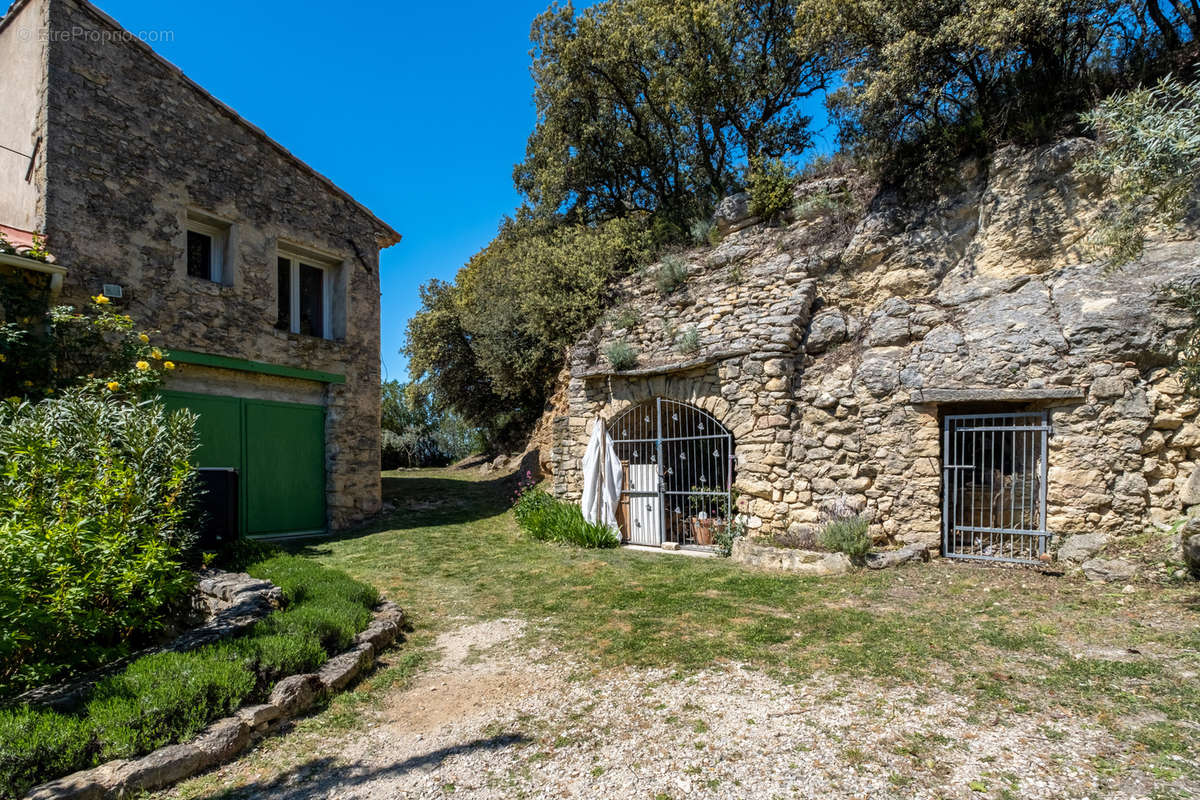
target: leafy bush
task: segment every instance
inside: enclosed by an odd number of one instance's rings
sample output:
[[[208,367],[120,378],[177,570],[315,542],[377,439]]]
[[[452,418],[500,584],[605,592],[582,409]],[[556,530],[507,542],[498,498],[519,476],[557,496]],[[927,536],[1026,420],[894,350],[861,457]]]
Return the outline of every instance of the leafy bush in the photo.
[[[441,466],[454,462],[481,449],[478,432],[466,424],[460,416],[450,409],[438,408],[427,385],[414,382],[385,381],[381,387],[381,465],[384,470],[414,467]]]
[[[740,515],[736,515],[731,519],[717,527],[714,534],[714,543],[717,553],[722,557],[727,558],[731,556],[734,543],[737,539],[744,537],[747,531],[745,522]]]
[[[228,715],[250,696],[257,682],[254,673],[249,671],[224,648],[216,647],[189,653],[163,652],[138,659],[123,672],[102,681],[97,686],[85,712],[99,744],[99,761],[131,757],[196,734],[213,719]]]
[[[93,298],[86,312],[78,312],[71,306],[44,308],[49,298],[5,275],[0,281],[0,319],[18,320],[0,324],[0,397],[25,397],[36,399],[55,396],[72,387],[85,386],[101,392],[147,398],[161,383],[162,373],[176,368],[173,363],[164,359],[164,352],[151,344],[153,332],[139,331],[131,317],[116,310],[108,299],[101,296]]]
[[[367,607],[338,597],[326,596],[314,601],[300,603],[295,607],[274,614],[263,623],[263,630],[268,634],[299,638],[314,635],[326,652],[333,653],[347,648],[357,633],[369,624],[371,614]]]
[[[67,774],[90,766],[95,748],[92,730],[85,720],[50,712],[21,708],[0,710],[0,797],[11,798],[23,796],[29,788],[50,777]]]
[[[532,488],[521,493],[513,506],[513,513],[519,525],[525,527],[530,517],[557,501],[546,491]]]
[[[1183,387],[1191,396],[1200,396],[1200,283],[1179,281],[1161,288],[1160,292],[1168,302],[1188,313],[1190,321],[1179,342],[1179,351],[1176,358],[1176,372]]]
[[[676,350],[680,353],[685,355],[694,353],[698,350],[700,345],[699,332],[694,326],[680,334],[676,340],[675,344]]]
[[[654,275],[655,284],[659,292],[663,295],[668,295],[674,292],[686,282],[689,274],[689,267],[686,259],[677,254],[670,254],[662,259]]]
[[[714,224],[709,219],[697,219],[690,224],[689,233],[694,244],[701,245],[711,243],[711,239],[715,228]]]
[[[637,355],[633,348],[626,342],[622,340],[610,344],[605,350],[605,356],[616,370],[621,371],[631,369],[637,365]]]
[[[134,404],[114,397],[103,397],[86,390],[72,390],[64,397],[35,404],[12,401],[0,404],[0,688],[9,690],[44,682],[76,668],[87,668],[142,642],[160,629],[171,605],[187,593],[193,578],[182,565],[182,554],[190,542],[194,472],[188,460],[196,446],[193,417],[184,411],[168,415],[155,403]]]
[[[819,533],[818,540],[822,546],[833,552],[841,552],[854,559],[860,559],[870,551],[873,543],[869,531],[869,523],[866,517],[859,515],[851,517],[832,520],[824,525]]]
[[[765,222],[773,222],[778,220],[784,212],[792,208],[794,201],[793,192],[796,180],[794,172],[786,163],[779,159],[754,159],[747,174],[747,187],[750,197],[750,211],[752,215]]]
[[[270,554],[265,558],[237,564],[253,575],[274,581],[284,589],[286,608],[257,623],[245,636],[184,653],[164,652],[143,657],[96,685],[81,714],[66,714],[23,707],[0,711],[0,797],[22,796],[32,785],[114,758],[138,756],[155,748],[189,738],[217,718],[225,716],[244,703],[265,698],[280,677],[316,669],[328,655],[347,646],[355,634],[367,626],[378,592],[340,572],[297,556]],[[234,557],[251,559],[265,548],[259,545],[244,548]]]
[[[547,395],[562,366],[563,351],[601,318],[612,282],[652,259],[654,251],[646,219],[641,214],[594,225],[571,224],[523,215],[505,222],[499,235],[459,272],[454,285],[436,281],[421,288],[422,307],[409,323],[405,348],[410,357],[410,372],[433,389],[440,408],[453,407],[469,427],[482,429],[489,446],[501,447],[522,437],[526,428],[542,414]]]
[[[1082,119],[1100,134],[1097,149],[1080,164],[1081,171],[1109,178],[1115,202],[1104,224],[1093,234],[1093,240],[1116,267],[1138,258],[1143,250],[1146,229],[1152,224],[1175,225],[1196,205],[1197,175],[1200,171],[1200,82],[1186,83],[1168,75],[1153,86],[1111,96]]]
[[[640,316],[635,308],[628,306],[624,306],[615,313],[612,318],[612,324],[615,329],[619,330],[632,328],[640,322]]]
[[[541,541],[566,543],[585,548],[600,549],[619,546],[619,539],[612,529],[605,525],[586,521],[578,505],[557,500],[542,490],[532,490],[523,494],[514,507],[514,513],[520,525],[534,538]]]

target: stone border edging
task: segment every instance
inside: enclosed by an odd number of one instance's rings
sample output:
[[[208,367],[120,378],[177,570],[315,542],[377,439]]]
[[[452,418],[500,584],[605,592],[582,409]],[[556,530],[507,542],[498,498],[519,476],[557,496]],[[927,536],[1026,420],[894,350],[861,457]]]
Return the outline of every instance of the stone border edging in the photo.
[[[87,770],[77,772],[36,787],[26,795],[26,800],[106,800],[163,788],[207,769],[230,761],[253,743],[309,709],[320,699],[343,689],[374,663],[375,656],[398,638],[405,620],[404,610],[390,601],[385,601],[376,608],[371,624],[356,636],[352,648],[330,658],[317,672],[286,677],[275,685],[266,704],[240,707],[233,715],[213,722],[190,742],[165,746],[136,759],[117,759]]]
[[[854,567],[848,556],[841,553],[829,553],[790,548],[782,548],[756,542],[747,537],[734,539],[731,555],[733,561],[755,567],[804,575],[832,575],[848,573]]]

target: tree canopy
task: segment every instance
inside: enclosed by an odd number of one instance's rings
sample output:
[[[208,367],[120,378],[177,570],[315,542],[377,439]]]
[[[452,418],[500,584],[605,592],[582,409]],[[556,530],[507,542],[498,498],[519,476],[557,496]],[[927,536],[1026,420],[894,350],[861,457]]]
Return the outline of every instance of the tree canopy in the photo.
[[[826,57],[814,50],[802,52],[790,45],[796,4],[787,1],[687,0],[609,0],[577,13],[571,5],[553,6],[534,21],[532,58],[537,122],[528,144],[526,160],[515,169],[515,182],[532,206],[547,212],[563,213],[568,221],[592,222],[636,212],[658,212],[681,224],[693,216],[709,214],[714,203],[739,185],[741,168],[750,158],[796,156],[811,145],[810,118],[802,112],[802,102],[825,88],[829,73]]]

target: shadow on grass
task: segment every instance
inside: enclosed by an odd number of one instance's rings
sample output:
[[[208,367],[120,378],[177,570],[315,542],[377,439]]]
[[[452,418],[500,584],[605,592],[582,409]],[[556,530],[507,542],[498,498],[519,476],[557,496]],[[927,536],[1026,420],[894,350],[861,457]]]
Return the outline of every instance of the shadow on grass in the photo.
[[[536,452],[531,452],[514,468],[507,469],[488,479],[480,479],[475,471],[447,469],[432,477],[427,470],[399,470],[382,473],[382,501],[395,507],[393,512],[385,513],[365,524],[318,540],[300,541],[287,549],[298,551],[310,551],[321,544],[356,539],[385,531],[414,529],[465,524],[501,515],[511,507],[520,477],[528,471],[537,478],[540,474]]]
[[[205,796],[212,800],[219,798],[304,797],[331,796],[335,789],[344,789],[390,778],[401,777],[414,771],[429,772],[438,767],[447,759],[456,755],[484,751],[495,751],[531,743],[531,739],[523,733],[509,733],[480,739],[423,753],[393,764],[371,768],[355,763],[342,763],[331,757],[314,758],[283,772],[268,780],[255,781],[234,789],[221,791]]]

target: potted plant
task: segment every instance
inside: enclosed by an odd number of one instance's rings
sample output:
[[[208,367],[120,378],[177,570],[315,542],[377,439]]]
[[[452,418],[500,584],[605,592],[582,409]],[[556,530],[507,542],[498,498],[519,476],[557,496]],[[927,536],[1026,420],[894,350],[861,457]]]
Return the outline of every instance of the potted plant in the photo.
[[[696,544],[706,546],[714,545],[716,530],[721,526],[727,501],[724,496],[716,496],[700,493],[708,491],[707,487],[692,486],[691,490],[694,494],[689,495],[689,505],[692,513],[689,522]]]

